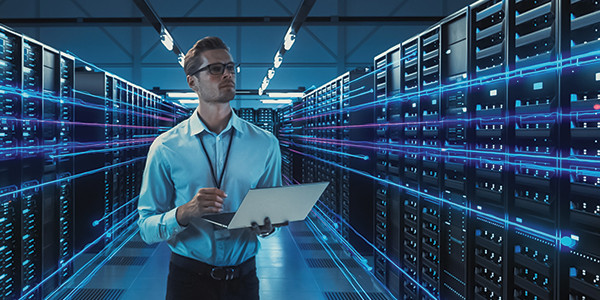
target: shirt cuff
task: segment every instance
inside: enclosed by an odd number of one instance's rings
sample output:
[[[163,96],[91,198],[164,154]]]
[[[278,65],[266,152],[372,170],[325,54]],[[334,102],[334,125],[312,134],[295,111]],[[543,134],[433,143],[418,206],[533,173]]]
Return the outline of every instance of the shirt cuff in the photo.
[[[177,222],[176,213],[178,208],[175,208],[165,213],[163,220],[164,223],[168,232],[168,236],[172,236],[184,230],[187,226],[185,227],[180,225],[178,221]]]

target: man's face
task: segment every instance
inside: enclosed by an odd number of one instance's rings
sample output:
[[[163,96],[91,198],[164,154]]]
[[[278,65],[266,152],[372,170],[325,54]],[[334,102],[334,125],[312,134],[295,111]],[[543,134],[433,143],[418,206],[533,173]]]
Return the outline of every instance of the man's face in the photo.
[[[224,67],[223,74],[211,74],[210,69],[205,69],[193,75],[188,75],[188,83],[192,89],[198,93],[200,101],[218,103],[227,103],[235,97],[236,90],[235,87],[235,71],[231,71]],[[200,56],[201,64],[198,70],[212,64],[218,63],[225,64],[233,63],[233,59],[227,50],[223,49],[215,49],[202,52]]]

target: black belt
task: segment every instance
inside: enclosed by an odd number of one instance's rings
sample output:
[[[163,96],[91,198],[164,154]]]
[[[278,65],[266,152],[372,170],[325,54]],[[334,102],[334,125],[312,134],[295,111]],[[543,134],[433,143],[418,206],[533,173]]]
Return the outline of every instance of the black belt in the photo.
[[[170,262],[179,267],[198,274],[202,276],[209,276],[216,280],[232,280],[246,275],[256,269],[255,256],[236,266],[225,266],[223,267],[210,265],[197,260],[182,256],[172,252]]]

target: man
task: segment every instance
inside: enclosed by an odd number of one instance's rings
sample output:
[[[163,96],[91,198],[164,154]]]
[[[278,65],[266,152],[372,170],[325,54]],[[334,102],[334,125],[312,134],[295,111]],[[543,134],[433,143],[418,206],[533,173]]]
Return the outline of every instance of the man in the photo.
[[[258,282],[254,258],[259,248],[258,236],[264,237],[275,231],[268,218],[263,226],[252,224],[252,228],[230,230],[219,228],[200,218],[205,214],[236,211],[248,190],[254,188],[281,186],[281,156],[277,139],[271,134],[237,117],[228,103],[235,97],[235,65],[226,45],[218,37],[207,37],[198,41],[185,57],[184,67],[189,87],[198,94],[199,106],[191,117],[158,137],[150,147],[142,183],[138,207],[140,218],[138,222],[142,238],[146,243],[167,242],[172,251],[167,284],[167,299],[259,299]]]

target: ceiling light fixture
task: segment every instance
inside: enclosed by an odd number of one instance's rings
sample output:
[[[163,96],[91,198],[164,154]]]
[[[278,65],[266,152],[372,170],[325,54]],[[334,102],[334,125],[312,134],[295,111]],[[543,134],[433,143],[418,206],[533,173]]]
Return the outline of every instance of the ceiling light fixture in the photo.
[[[258,90],[258,94],[261,95],[265,92],[270,80],[274,78],[275,70],[281,66],[283,59],[283,55],[288,51],[289,51],[295,42],[297,34],[316,1],[317,0],[303,0],[300,5],[295,14],[290,25],[287,30],[279,49],[274,56],[273,67],[269,68],[265,77]]]
[[[167,92],[166,95],[169,98],[196,98],[198,97],[196,93],[194,92]]]
[[[260,99],[261,103],[266,104],[290,104],[292,103],[292,99]]]
[[[300,92],[290,92],[280,93],[273,92],[266,94],[271,98],[299,98],[304,96],[304,93]]]
[[[167,28],[162,27],[161,30],[160,36],[161,42],[165,47],[168,51],[172,51],[174,46],[173,39],[169,32],[165,29]]]
[[[163,23],[161,19],[155,11],[148,2],[147,0],[133,0],[133,1],[139,9],[159,35],[160,41],[164,45],[166,49],[173,52],[177,57],[177,61],[183,68],[184,64],[184,54]]]

